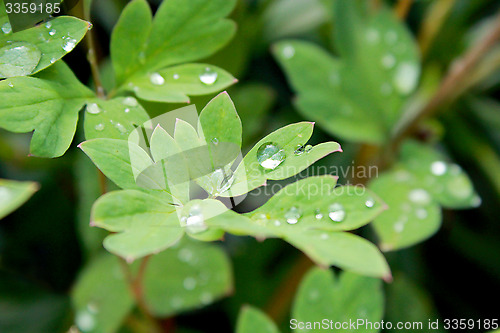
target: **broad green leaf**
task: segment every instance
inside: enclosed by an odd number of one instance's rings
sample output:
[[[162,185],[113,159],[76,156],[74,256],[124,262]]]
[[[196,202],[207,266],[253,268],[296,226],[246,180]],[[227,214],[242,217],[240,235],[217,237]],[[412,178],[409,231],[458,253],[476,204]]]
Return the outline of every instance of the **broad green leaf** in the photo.
[[[292,312],[292,317],[295,321],[297,328],[294,332],[320,332],[324,329],[304,326],[299,326],[297,322],[323,322],[324,319],[328,319],[328,323],[358,322],[358,320],[364,320],[372,323],[379,322],[383,319],[384,297],[381,280],[362,276],[344,271],[337,279],[330,270],[322,270],[318,268],[312,268],[303,279],[296,294]],[[340,332],[356,332],[360,328],[352,330],[348,329],[334,329]],[[373,329],[363,329],[363,332],[376,332],[380,330]]]
[[[237,325],[236,333],[252,333],[256,332],[263,333],[280,333],[276,325],[268,316],[258,309],[250,306],[244,306],[239,313]]]
[[[89,102],[86,107],[84,128],[85,130],[85,136],[87,140],[99,138],[121,139],[126,140],[132,131],[137,127],[149,120],[148,114],[136,100],[131,97],[120,97],[104,101],[105,100],[96,99]]]
[[[227,210],[227,211],[212,218],[206,221],[209,227],[215,227],[223,230],[229,233],[240,236],[252,236],[260,240],[262,239],[279,237],[280,233],[266,226],[266,224],[259,220],[253,220],[246,216],[235,212],[231,210]]]
[[[285,187],[268,200],[265,204],[254,211],[247,214],[258,220],[262,220],[262,216],[272,224],[279,224],[281,229],[295,230],[300,229],[312,229],[336,231],[356,229],[370,222],[386,208],[384,203],[370,191],[362,187],[348,186],[335,187],[337,183],[337,177],[329,176],[315,176],[300,180]]]
[[[65,55],[73,50],[76,45],[81,41],[91,26],[90,23],[79,19],[75,17],[61,16],[31,28],[14,33],[4,34],[0,35],[0,71],[0,78],[12,76],[24,76],[30,74],[36,73],[50,66]],[[17,65],[19,69],[18,73],[11,71],[5,71],[7,65],[3,62],[10,59],[2,57],[2,51],[5,56],[10,52],[13,56],[18,53],[20,58],[15,59]],[[28,44],[31,50],[29,58],[27,53],[23,52],[22,47],[27,47]],[[18,42],[10,44],[13,41]]]
[[[391,280],[391,275],[389,267],[385,259],[375,245],[360,237],[350,233],[315,230],[304,230],[299,229],[295,231],[288,229],[284,238],[288,242],[298,248],[319,265],[326,267],[331,265],[336,266],[344,270],[375,277],[381,277],[387,280]]]
[[[420,67],[416,44],[405,26],[384,8],[374,16],[368,17],[360,11],[357,1],[336,1],[335,19],[335,40],[342,58],[335,58],[311,43],[296,41],[282,41],[274,46],[274,54],[286,72],[294,89],[298,94],[297,107],[304,116],[317,121],[325,130],[349,140],[365,142],[382,143],[387,139],[391,129],[397,121],[408,96],[415,88],[419,77]]]
[[[267,179],[274,180],[279,180],[288,178],[297,174],[325,156],[334,152],[341,151],[340,145],[335,142],[330,142],[322,143],[316,146],[306,148],[306,144],[312,134],[314,124],[309,122],[303,122],[292,124],[279,129],[260,140],[248,153],[235,171],[235,181],[231,188],[231,192],[233,196],[240,195],[265,184]],[[258,150],[270,144],[278,150],[279,160],[275,157],[271,156],[267,159]],[[273,163],[280,163],[273,169],[262,166],[262,160],[270,161]]]
[[[166,317],[205,306],[230,293],[233,288],[231,263],[226,253],[217,246],[195,241],[182,240],[177,246],[152,257],[147,267],[144,278],[144,291],[146,302],[155,316]]]
[[[388,251],[406,247],[417,243],[432,236],[439,228],[441,224],[441,211],[439,206],[433,199],[430,193],[422,187],[408,185],[404,179],[405,175],[410,174],[406,171],[402,170],[384,174],[370,183],[370,188],[382,198],[388,206],[388,209],[375,219],[372,225],[375,229],[380,239],[380,246],[384,251]]]
[[[19,133],[34,131],[31,143],[31,154],[42,157],[57,157],[62,155],[69,147],[74,135],[78,118],[78,113],[88,99],[94,96],[90,90],[79,82],[69,68],[62,62],[58,62],[35,77],[21,77],[11,78],[0,82],[0,97],[2,101],[0,108],[0,127]]]
[[[23,182],[11,180],[0,179],[0,220],[18,208],[30,198],[38,189],[38,184],[34,182]]]
[[[127,88],[136,94],[140,98],[145,100],[172,103],[190,103],[189,96],[195,96],[211,94],[223,90],[238,81],[235,78],[223,69],[211,65],[203,64],[186,64],[160,69],[154,72],[137,76],[128,83]]]
[[[110,139],[94,139],[83,142],[79,146],[90,158],[97,167],[111,180],[117,185],[124,189],[137,189],[144,188],[137,184],[136,178],[143,171],[153,164],[150,157],[142,148],[135,144],[124,140]],[[158,179],[154,179],[151,181],[158,181]]]
[[[150,11],[145,0],[134,0],[126,7],[112,35],[111,55],[117,75],[118,89],[125,90],[137,86],[137,95],[146,99],[174,102],[186,101],[186,95],[194,95],[217,91],[233,83],[234,79],[224,71],[217,69],[217,81],[204,87],[200,79],[200,65],[185,65],[171,70],[167,67],[204,58],[216,52],[233,37],[235,30],[234,22],[223,18],[230,13],[236,0],[172,0],[163,2],[158,9],[152,22]],[[178,73],[179,77],[175,83],[174,74]],[[160,82],[165,84],[153,85]]]
[[[128,314],[132,310],[134,303],[130,293],[123,273],[120,266],[119,259],[115,256],[105,253],[96,257],[85,266],[80,274],[72,291],[72,299],[75,312],[75,323],[80,330],[85,332],[106,333],[116,332]]]

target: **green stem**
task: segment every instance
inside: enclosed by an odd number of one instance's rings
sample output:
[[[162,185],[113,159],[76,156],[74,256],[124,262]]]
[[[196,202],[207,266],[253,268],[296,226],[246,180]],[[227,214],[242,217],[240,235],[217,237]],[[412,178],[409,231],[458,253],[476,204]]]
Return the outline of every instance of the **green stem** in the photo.
[[[92,77],[94,82],[96,93],[97,96],[102,99],[106,99],[106,95],[101,81],[96,51],[95,35],[92,28],[86,35],[85,39],[87,47],[87,59],[90,65]],[[85,6],[84,1],[81,1],[81,5],[83,8],[83,16],[86,21],[91,22],[90,6]]]

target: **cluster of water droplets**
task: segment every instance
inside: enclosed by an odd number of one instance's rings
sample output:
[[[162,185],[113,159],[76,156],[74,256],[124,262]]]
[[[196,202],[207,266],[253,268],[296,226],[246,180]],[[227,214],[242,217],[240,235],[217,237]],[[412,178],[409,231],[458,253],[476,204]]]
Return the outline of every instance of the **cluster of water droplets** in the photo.
[[[308,153],[313,149],[312,145],[298,145],[294,151],[294,155],[299,156],[305,153]]]
[[[130,107],[135,107],[139,104],[136,99],[132,97],[127,97],[121,102],[125,106],[124,113],[128,114],[130,111]],[[105,111],[96,103],[89,103],[86,108],[86,112],[92,115],[98,115]],[[122,123],[112,120],[108,122],[121,133],[120,134],[124,135],[128,133],[128,129]],[[101,122],[94,126],[95,130],[100,132],[106,129],[106,125]]]

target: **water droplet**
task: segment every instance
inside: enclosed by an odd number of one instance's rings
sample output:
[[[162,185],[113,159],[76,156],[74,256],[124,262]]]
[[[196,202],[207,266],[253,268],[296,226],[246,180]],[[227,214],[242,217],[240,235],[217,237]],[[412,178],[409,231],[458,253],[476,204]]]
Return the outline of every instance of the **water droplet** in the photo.
[[[182,299],[183,298],[177,297],[173,297],[170,303],[172,307],[172,308],[176,309],[180,308],[183,304],[184,303]]]
[[[416,64],[411,63],[407,62],[402,62],[404,63],[399,64],[396,71],[394,78],[394,85],[398,91],[402,94],[408,94],[412,92],[416,87],[419,73],[419,70]]]
[[[262,225],[266,225],[269,219],[267,215],[262,213],[257,213],[252,216],[252,220],[253,218],[258,224]]]
[[[53,29],[49,31],[49,35],[52,36],[54,36],[56,34],[56,30],[54,29]]]
[[[392,45],[393,44],[398,40],[398,36],[396,32],[391,30],[391,31],[386,32],[385,36],[385,40],[388,44]]]
[[[280,226],[281,224],[282,223],[278,220],[275,220],[274,223],[275,226]]]
[[[322,233],[320,236],[321,239],[324,240],[328,239],[329,237],[329,235],[325,233]]]
[[[38,64],[41,57],[41,52],[35,45],[25,42],[17,42],[13,43],[10,43],[0,49],[0,76],[6,77],[23,76],[31,74]]]
[[[335,203],[329,206],[329,216],[332,221],[337,222],[341,222],[345,219],[346,213],[343,206],[342,205],[338,203]]]
[[[446,173],[447,169],[447,166],[445,162],[441,161],[436,161],[431,164],[431,170],[432,174],[437,175],[435,176],[440,176]]]
[[[12,32],[12,28],[10,23],[8,22],[7,22],[2,25],[1,29],[4,34],[8,34]]]
[[[284,217],[289,224],[296,224],[300,218],[302,216],[301,211],[298,207],[294,206],[293,206],[285,213]]]
[[[55,58],[51,58],[50,63],[52,64],[56,62],[58,60]]]
[[[9,202],[7,201],[11,199],[11,194],[9,189],[5,187],[0,187],[0,202],[4,203],[5,202]]]
[[[287,59],[289,59],[293,57],[295,53],[295,50],[293,46],[289,45],[288,45],[284,47],[282,51],[283,56]]]
[[[217,138],[213,138],[211,141],[214,145],[218,145],[219,141]]]
[[[93,330],[95,326],[95,320],[94,315],[90,313],[86,310],[82,310],[84,311],[80,311],[76,314],[75,321],[75,322],[79,329],[84,332]]]
[[[93,114],[99,114],[101,111],[99,107],[96,103],[91,103],[89,104],[88,104],[86,109],[88,113]]]
[[[417,218],[421,219],[425,219],[428,215],[427,211],[425,209],[421,208],[420,208],[416,210],[415,213],[417,217]]]
[[[125,97],[122,103],[125,105],[132,107],[136,107],[138,104],[137,100],[133,97]]]
[[[313,146],[311,145],[306,145],[304,150],[305,150],[306,153],[309,153],[313,148]]]
[[[180,250],[178,254],[178,259],[181,261],[186,263],[192,260],[193,256],[193,254],[191,250],[186,248],[184,248]]]
[[[200,205],[194,204],[196,205],[191,206],[189,210],[187,215],[183,216],[180,221],[181,222],[181,226],[186,227],[189,231],[193,233],[197,233],[202,232],[208,229],[207,225],[205,223],[203,215],[201,209]]]
[[[178,80],[180,76],[178,75],[180,74],[173,74],[173,78],[174,80]]]
[[[158,73],[152,73],[150,76],[150,82],[154,85],[163,85],[165,83],[165,79]]]
[[[211,293],[207,292],[203,292],[200,297],[200,300],[202,304],[206,305],[212,303],[213,299],[213,297]]]
[[[370,198],[365,201],[365,206],[369,208],[372,208],[375,204],[375,203],[374,199]]]
[[[193,290],[196,286],[197,283],[195,278],[190,277],[184,278],[183,285],[186,290]]]
[[[62,45],[62,48],[67,52],[69,52],[73,50],[77,43],[77,41],[76,39],[68,38],[66,39],[65,39]]]
[[[375,44],[379,42],[380,36],[378,31],[374,29],[370,28],[372,29],[368,29],[365,36],[367,41],[372,44]]]
[[[426,190],[422,189],[415,189],[411,191],[410,191],[408,195],[409,200],[413,202],[414,203],[424,205],[430,203],[431,199],[430,195],[429,194]]]
[[[301,145],[298,145],[295,150],[294,153],[294,155],[298,156],[302,155],[305,151],[305,146]]]
[[[467,178],[463,175],[458,175],[447,182],[446,187],[449,193],[456,198],[461,199],[465,199],[469,197],[473,194],[473,189],[470,183]]]
[[[128,132],[127,128],[123,125],[121,123],[117,123],[113,125],[117,128],[121,134],[124,134]]]
[[[124,112],[127,113],[131,112],[130,111],[130,109],[129,108],[125,108]]]
[[[11,82],[9,82],[8,85],[10,88],[13,88],[14,86],[15,85]]]
[[[100,124],[95,125],[94,129],[97,131],[103,131],[105,127],[106,126],[102,123],[98,123]]]
[[[315,212],[315,217],[317,220],[321,220],[323,218],[323,214],[321,213],[320,209],[316,209]]]
[[[387,55],[383,56],[381,61],[383,66],[388,69],[393,68],[396,62],[396,61],[395,57],[391,54],[385,54]]]
[[[211,85],[215,83],[217,79],[218,75],[218,73],[212,70],[208,67],[206,68],[205,68],[204,72],[200,74],[199,78],[201,82],[207,85]]]
[[[234,181],[234,175],[233,171],[229,168],[226,172],[221,168],[217,168],[212,174],[210,178],[211,180],[212,186],[215,190],[215,193],[211,193],[213,194],[218,193],[216,194],[222,193],[229,189],[233,183]]]
[[[89,22],[88,24],[88,28],[87,28],[89,32],[93,27],[93,24]]]
[[[269,170],[273,170],[277,168],[285,159],[286,155],[284,151],[281,147],[276,144],[271,142],[263,143],[259,148],[257,152],[257,160],[260,165],[265,169]]]

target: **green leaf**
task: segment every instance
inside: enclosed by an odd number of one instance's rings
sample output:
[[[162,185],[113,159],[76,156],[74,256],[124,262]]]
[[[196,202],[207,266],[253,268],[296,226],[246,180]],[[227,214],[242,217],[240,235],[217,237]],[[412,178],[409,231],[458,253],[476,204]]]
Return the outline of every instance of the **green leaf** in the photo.
[[[164,101],[186,101],[186,94],[194,95],[217,91],[230,84],[234,83],[234,79],[224,71],[217,69],[217,80],[215,85],[203,86],[199,78],[201,66],[206,65],[187,65],[172,69],[167,67],[204,58],[214,53],[227,43],[234,36],[235,26],[233,22],[223,18],[229,14],[235,4],[235,0],[176,0],[163,2],[158,9],[153,21],[146,0],[134,0],[126,7],[112,35],[111,55],[117,75],[117,84],[122,90],[137,86],[137,93],[141,98]],[[154,82],[166,81],[164,85],[153,86],[151,80],[151,74],[155,73],[163,76],[162,80],[155,74]],[[173,74],[179,74],[179,80],[173,84]]]
[[[72,292],[72,299],[75,310],[75,323],[81,331],[90,332],[108,333],[115,332],[121,325],[127,315],[133,308],[134,302],[131,296],[124,276],[120,267],[119,258],[110,254],[104,253],[94,259],[84,267],[77,280]]]
[[[85,120],[84,126],[85,132],[85,136],[87,140],[98,138],[120,139],[125,140],[136,127],[140,126],[145,122],[149,120],[149,116],[139,103],[132,97],[120,97],[104,101],[105,100],[96,99],[89,102],[86,107]]]
[[[268,316],[258,309],[250,306],[244,306],[239,313],[237,325],[236,333],[252,333],[256,332],[263,333],[280,333],[276,325]]]
[[[387,280],[391,280],[391,275],[389,267],[385,259],[375,245],[360,237],[349,233],[315,230],[298,230],[296,231],[288,230],[284,239],[302,251],[309,257],[318,264],[325,267],[332,265],[340,268],[344,270],[375,277],[381,277]]]
[[[0,97],[2,101],[0,108],[0,127],[19,133],[34,131],[31,143],[31,154],[42,157],[57,157],[62,155],[69,147],[74,135],[78,118],[78,112],[89,98],[93,97],[93,93],[86,87],[79,82],[69,68],[63,62],[59,62],[34,77],[21,77],[11,78],[0,82]]]
[[[303,115],[318,121],[320,126],[331,133],[353,141],[381,143],[388,139],[388,135],[400,116],[408,95],[414,91],[418,80],[420,69],[417,47],[409,31],[389,10],[379,10],[375,16],[370,17],[359,8],[359,3],[352,1],[337,1],[335,11],[335,40],[341,55],[340,59],[335,58],[310,43],[295,41],[283,41],[275,45],[274,54],[288,75],[292,85],[298,94],[297,106]]]
[[[231,265],[228,256],[217,246],[195,241],[190,241],[186,239],[176,246],[152,257],[147,267],[144,278],[144,290],[146,302],[155,316],[164,317],[171,316],[208,305],[231,292],[233,287]]]
[[[0,48],[0,77],[3,78],[7,77],[24,76],[32,73],[39,62],[41,57],[41,53],[39,49],[31,43],[23,42],[15,42]]]
[[[3,34],[0,37],[0,45],[2,48],[0,51],[0,78],[14,76],[23,76],[36,73],[50,66],[65,55],[73,50],[76,45],[81,41],[91,26],[90,23],[79,19],[75,17],[61,16],[49,21],[38,25],[32,28],[23,30],[15,33]],[[2,51],[13,56],[17,53],[21,57],[15,60],[19,69],[18,72],[14,71],[6,71],[6,66],[8,66],[4,61],[10,59],[2,57]],[[18,47],[26,47],[29,45],[31,56]],[[14,41],[18,43],[10,43],[8,43]]]
[[[264,215],[268,221],[279,221],[281,229],[295,230],[300,229],[312,229],[336,231],[356,229],[370,222],[386,209],[385,204],[372,192],[362,187],[348,186],[335,187],[337,183],[337,177],[331,176],[316,176],[303,179],[286,186],[273,196],[262,206],[247,215],[260,219]],[[293,219],[296,224],[292,225],[287,223],[287,219]]]
[[[340,145],[335,142],[330,142],[322,143],[309,149],[304,148],[312,133],[314,124],[309,122],[303,122],[292,124],[279,129],[260,140],[247,154],[236,170],[234,183],[231,188],[231,192],[233,196],[244,194],[256,188],[265,184],[267,179],[274,180],[279,180],[291,177],[299,173],[320,159],[334,152],[341,151]],[[279,150],[283,160],[278,166],[273,169],[265,169],[259,162],[258,152],[261,147],[270,143]],[[298,149],[305,149],[302,153],[296,153]]]
[[[38,184],[34,182],[23,182],[10,180],[0,179],[0,220],[18,208],[30,198],[38,189]]]
[[[161,69],[154,72],[137,76],[128,83],[127,88],[136,94],[140,98],[145,100],[172,103],[190,103],[189,96],[195,96],[211,94],[223,90],[238,81],[231,74],[220,68],[211,65],[203,64],[185,64]]]
[[[318,268],[312,268],[303,279],[296,294],[292,312],[292,317],[298,322],[322,322],[325,318],[334,323],[355,322],[361,319],[372,323],[381,321],[383,317],[384,296],[380,280],[346,272],[342,273],[337,279],[330,270],[322,270]],[[319,332],[324,330],[318,328],[300,327],[294,332]],[[378,332],[378,329],[367,329],[362,332]],[[349,329],[337,331],[352,332]]]
[[[146,169],[153,164],[148,154],[140,147],[134,143],[115,139],[94,139],[81,143],[79,146],[90,158],[97,167],[111,180],[117,185],[124,189],[139,189],[144,188],[137,184],[136,178]]]

